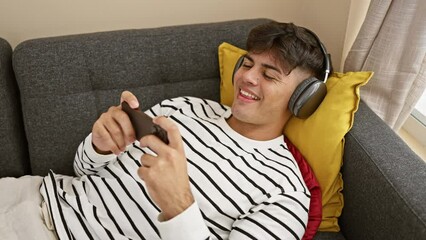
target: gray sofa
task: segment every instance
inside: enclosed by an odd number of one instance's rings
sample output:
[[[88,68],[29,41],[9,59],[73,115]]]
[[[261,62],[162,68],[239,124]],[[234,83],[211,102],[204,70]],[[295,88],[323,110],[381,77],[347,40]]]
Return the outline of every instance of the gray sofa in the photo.
[[[77,146],[91,130],[91,126],[101,113],[118,103],[120,94],[123,90],[130,90],[138,96],[144,109],[166,98],[183,95],[191,95],[219,101],[219,74],[217,52],[218,45],[225,41],[243,48],[249,29],[268,20],[264,19],[254,19],[215,23],[133,30],[128,30],[36,39],[23,42],[13,50],[5,40],[0,40],[0,176],[46,175],[50,168],[58,173],[73,174],[72,163]],[[314,239],[426,239],[426,164],[362,102],[356,116],[353,128],[346,136],[343,171],[345,205],[340,219],[341,233],[319,232]]]

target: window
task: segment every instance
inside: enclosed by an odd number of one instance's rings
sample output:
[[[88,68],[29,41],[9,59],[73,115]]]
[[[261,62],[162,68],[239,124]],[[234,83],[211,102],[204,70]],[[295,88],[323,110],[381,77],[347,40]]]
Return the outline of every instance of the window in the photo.
[[[412,114],[414,118],[415,118],[425,126],[426,126],[426,91],[424,91],[419,101],[416,105],[414,110]]]
[[[404,124],[403,127],[408,133],[418,141],[420,145],[424,148],[426,147],[426,91],[424,91],[420,99],[416,105],[411,115]]]

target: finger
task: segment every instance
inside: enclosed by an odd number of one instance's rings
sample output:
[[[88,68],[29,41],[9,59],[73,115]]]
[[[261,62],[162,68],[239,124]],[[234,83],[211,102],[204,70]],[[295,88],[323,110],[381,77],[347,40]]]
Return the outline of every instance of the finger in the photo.
[[[92,142],[97,150],[99,150],[98,152],[103,154],[107,152],[111,152],[117,155],[121,152],[119,148],[115,142],[113,140],[110,134],[104,126],[105,125],[99,124],[95,124],[94,128],[92,132]]]
[[[124,131],[122,126],[123,122],[124,121],[119,119],[121,118],[116,115],[120,113],[114,113],[113,116],[104,120],[104,126],[110,135],[111,138],[119,148],[119,149],[123,151],[124,150],[126,146],[128,141],[127,142],[126,138],[130,138],[125,136]]]
[[[163,116],[153,118],[153,122],[163,128],[167,133],[169,142],[169,146],[175,149],[179,150],[183,150],[183,143],[181,135],[178,127],[176,123],[175,123],[170,119]]]
[[[139,167],[137,172],[139,177],[140,178],[145,181],[150,178],[145,177],[149,174],[150,170],[149,168],[143,166]]]
[[[120,101],[120,105],[123,101],[125,101],[129,104],[131,108],[135,109],[139,108],[139,103],[135,95],[129,91],[123,91],[121,95]]]
[[[140,161],[142,165],[143,166],[149,168],[153,166],[157,161],[156,157],[150,154],[144,154],[140,159]]]
[[[116,107],[111,107],[106,114],[102,114],[101,119],[102,124],[108,132],[112,140],[113,140],[120,150],[124,151],[125,147],[129,144],[135,140],[135,134],[132,125],[129,118],[126,113],[121,110],[120,108]]]
[[[140,146],[142,147],[146,147],[158,155],[163,155],[162,153],[166,152],[168,148],[171,148],[169,146],[165,144],[162,140],[157,137],[157,136],[151,134],[145,136],[140,139]]]
[[[131,122],[129,117],[125,112],[118,108],[112,113],[112,117],[116,123],[117,123],[121,130],[123,135],[125,144],[126,146],[136,140],[136,136],[134,128]]]

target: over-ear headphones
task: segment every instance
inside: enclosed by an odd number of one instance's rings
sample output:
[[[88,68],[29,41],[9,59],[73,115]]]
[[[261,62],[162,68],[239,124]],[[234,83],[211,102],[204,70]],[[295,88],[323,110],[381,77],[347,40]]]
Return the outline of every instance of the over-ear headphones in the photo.
[[[315,77],[311,77],[304,80],[299,84],[293,93],[289,101],[289,108],[292,113],[297,117],[303,119],[309,117],[318,107],[321,103],[327,93],[327,89],[325,84],[331,71],[331,65],[330,54],[328,54],[325,47],[320,40],[316,34],[310,30],[305,28],[306,31],[314,37],[318,44],[324,56],[324,73],[325,71],[323,82]],[[241,66],[244,60],[244,56],[240,57],[235,66],[232,78],[232,82],[236,72]]]

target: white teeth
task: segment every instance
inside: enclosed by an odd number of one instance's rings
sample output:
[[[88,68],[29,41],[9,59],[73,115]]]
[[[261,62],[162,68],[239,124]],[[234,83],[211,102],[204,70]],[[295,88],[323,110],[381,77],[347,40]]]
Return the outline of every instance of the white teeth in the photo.
[[[255,100],[259,100],[259,99],[258,97],[251,94],[241,89],[240,90],[241,95],[242,95],[244,96]]]

